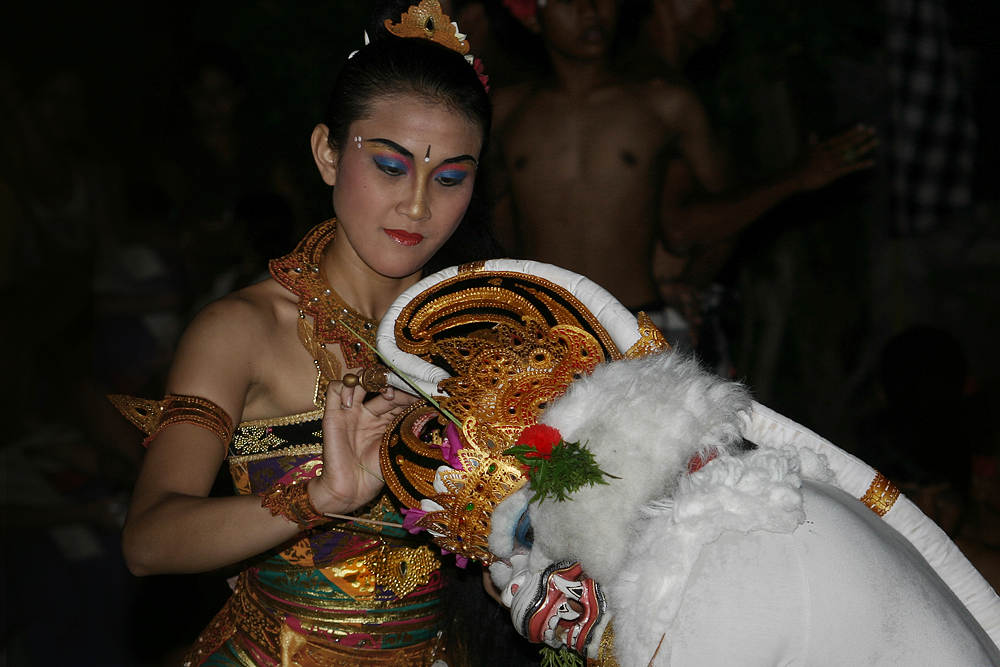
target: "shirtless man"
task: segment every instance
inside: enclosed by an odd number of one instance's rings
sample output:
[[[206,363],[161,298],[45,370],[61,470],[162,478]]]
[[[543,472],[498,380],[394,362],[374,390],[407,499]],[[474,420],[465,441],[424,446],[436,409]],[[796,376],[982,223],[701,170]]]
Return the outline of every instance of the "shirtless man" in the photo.
[[[631,309],[660,308],[664,296],[654,280],[654,248],[658,240],[676,259],[672,276],[707,285],[719,263],[715,244],[726,241],[768,209],[793,194],[819,188],[846,174],[872,165],[864,156],[875,145],[870,130],[860,128],[813,147],[799,164],[771,182],[749,191],[731,192],[724,153],[713,139],[705,109],[692,91],[677,81],[627,78],[613,67],[609,53],[620,3],[615,0],[551,0],[534,5],[528,0],[507,3],[521,22],[543,39],[552,66],[549,78],[495,91],[495,134],[506,182],[497,209],[497,225],[515,255],[555,264],[590,277]],[[680,290],[674,304],[695,319],[690,291]]]

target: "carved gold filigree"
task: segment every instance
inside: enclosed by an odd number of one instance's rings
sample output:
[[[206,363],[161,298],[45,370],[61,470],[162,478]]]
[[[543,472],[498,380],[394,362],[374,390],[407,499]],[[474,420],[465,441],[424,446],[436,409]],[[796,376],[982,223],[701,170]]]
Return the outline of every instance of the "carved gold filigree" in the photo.
[[[435,534],[435,542],[447,550],[488,564],[495,559],[487,547],[491,516],[495,506],[527,482],[520,465],[513,457],[504,455],[525,428],[536,423],[550,404],[574,381],[590,373],[609,356],[622,358],[604,329],[572,295],[543,279],[516,274],[483,272],[475,285],[453,279],[438,285],[444,293],[410,303],[396,321],[397,339],[401,348],[439,360],[455,375],[438,384],[445,396],[438,402],[462,424],[463,447],[457,452],[460,468],[442,468],[439,474],[444,493],[433,488],[437,466],[427,462],[442,460],[439,445],[446,424],[432,409],[418,404],[400,416],[384,437],[381,464],[390,488],[408,507],[420,507],[420,498],[429,498],[443,509],[428,512],[416,523]],[[481,326],[467,335],[447,335],[468,325]],[[655,336],[650,332],[648,346],[655,345]]]
[[[670,345],[645,312],[640,311],[638,315],[638,324],[640,339],[630,347],[625,356],[630,359],[635,359],[670,350]]]
[[[410,7],[408,11],[401,16],[399,23],[392,23],[390,19],[385,20],[384,25],[389,32],[398,37],[409,38],[415,37],[428,39],[459,53],[464,56],[469,53],[469,45],[448,16],[444,14],[438,0],[422,0],[418,5]]]

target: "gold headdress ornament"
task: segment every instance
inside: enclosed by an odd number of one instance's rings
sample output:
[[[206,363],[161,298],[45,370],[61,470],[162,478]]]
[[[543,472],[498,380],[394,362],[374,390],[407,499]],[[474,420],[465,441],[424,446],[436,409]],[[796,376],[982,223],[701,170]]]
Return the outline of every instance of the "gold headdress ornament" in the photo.
[[[421,38],[433,41],[462,55],[473,69],[488,94],[489,91],[488,77],[484,72],[482,61],[469,54],[469,44],[465,39],[466,35],[460,32],[458,25],[442,12],[439,0],[422,0],[418,5],[412,6],[400,18],[397,24],[388,19],[384,21],[385,28],[394,36],[406,38]]]
[[[457,52],[466,57],[469,63],[473,65],[473,57],[469,54],[469,43],[464,40],[466,36],[459,31],[457,23],[451,21],[449,17],[442,12],[439,0],[423,0],[417,5],[411,6],[407,12],[402,15],[399,22],[394,24],[389,18],[385,20],[384,25],[389,32],[397,37],[410,38],[414,37],[428,39]]]
[[[424,403],[415,404],[397,418],[384,437],[381,450],[381,467],[388,486],[408,509],[408,525],[429,530],[440,546],[464,557],[490,563],[495,559],[487,547],[493,509],[528,481],[522,466],[514,457],[502,453],[513,446],[524,429],[537,423],[542,413],[575,380],[593,371],[601,362],[624,358],[605,329],[592,313],[566,289],[543,278],[521,273],[479,270],[463,272],[420,293],[401,311],[394,324],[397,347],[447,370],[453,376],[440,382],[439,389],[448,395],[438,401],[461,425],[461,432],[432,407]],[[641,355],[652,349],[647,344],[630,351],[631,355]]]

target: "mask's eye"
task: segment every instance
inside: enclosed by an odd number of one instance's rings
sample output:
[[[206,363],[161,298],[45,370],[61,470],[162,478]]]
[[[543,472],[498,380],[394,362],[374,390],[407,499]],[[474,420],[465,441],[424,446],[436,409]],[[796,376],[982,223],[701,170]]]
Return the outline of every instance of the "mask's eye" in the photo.
[[[527,509],[525,509],[518,521],[515,531],[515,541],[529,550],[533,547],[533,529],[531,523],[529,514]]]

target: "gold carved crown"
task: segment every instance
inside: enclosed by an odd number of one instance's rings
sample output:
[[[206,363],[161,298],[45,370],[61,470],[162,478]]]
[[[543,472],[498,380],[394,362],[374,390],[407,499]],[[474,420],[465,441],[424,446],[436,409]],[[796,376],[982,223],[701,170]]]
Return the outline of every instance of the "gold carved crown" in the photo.
[[[418,356],[448,371],[453,376],[440,382],[439,388],[446,396],[438,400],[441,407],[458,420],[462,447],[448,460],[440,447],[448,438],[448,418],[425,402],[415,404],[398,417],[386,432],[380,453],[382,472],[393,493],[411,510],[419,510],[423,499],[428,510],[415,524],[430,531],[441,548],[489,564],[494,558],[487,547],[493,509],[527,481],[519,461],[502,453],[514,445],[522,430],[538,422],[545,409],[577,379],[589,374],[601,363],[623,357],[598,319],[567,290],[538,276],[498,271],[473,271],[458,274],[422,292],[402,310],[395,323],[396,342],[401,350]],[[627,355],[638,356],[667,345],[648,320],[643,320],[643,338]]]
[[[465,39],[465,35],[459,32],[457,24],[451,21],[450,17],[443,13],[439,0],[423,0],[417,5],[411,6],[408,11],[401,16],[399,23],[394,23],[389,19],[385,20],[384,25],[389,32],[398,37],[409,38],[415,37],[428,39],[459,53],[466,57],[469,51],[469,44]]]

